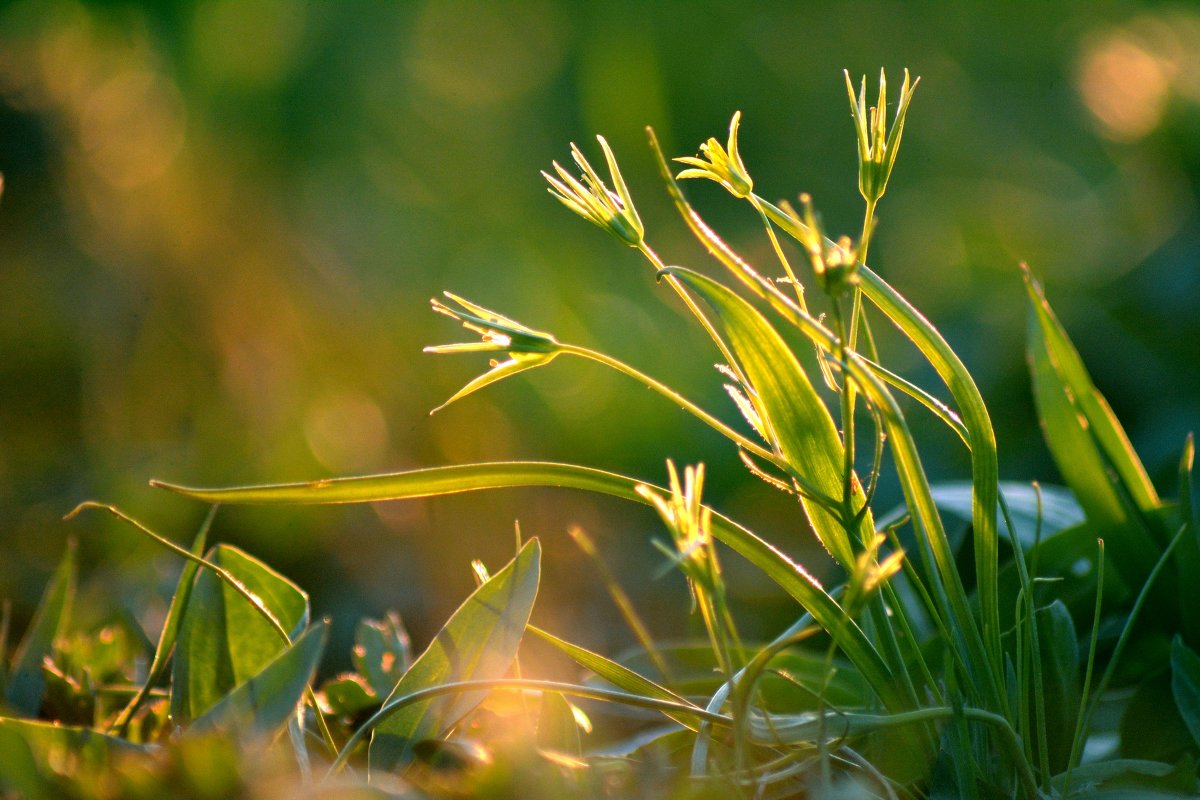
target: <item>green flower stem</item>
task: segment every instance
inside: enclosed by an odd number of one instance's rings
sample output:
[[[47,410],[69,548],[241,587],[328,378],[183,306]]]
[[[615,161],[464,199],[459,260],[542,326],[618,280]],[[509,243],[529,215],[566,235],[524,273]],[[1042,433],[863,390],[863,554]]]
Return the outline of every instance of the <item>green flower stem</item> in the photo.
[[[696,706],[614,690],[553,681],[529,679],[493,679],[452,682],[424,688],[396,698],[383,706],[355,731],[337,755],[325,778],[331,777],[341,770],[357,745],[390,715],[409,705],[444,695],[483,690],[506,689],[525,691],[555,692],[573,696],[692,716],[707,722],[729,727],[733,720],[725,715],[709,712]]]
[[[211,571],[240,595],[267,621],[287,647],[293,643],[286,629],[257,596],[232,574],[219,565],[193,553],[155,532],[114,506],[91,501],[80,504],[65,516],[64,520],[69,520],[86,510],[98,510],[106,512],[151,538],[170,551]],[[337,755],[338,749],[310,683],[306,688],[306,699],[312,704],[324,744],[330,755]]]
[[[1105,691],[1114,676],[1124,650],[1133,631],[1137,620],[1153,586],[1177,545],[1182,541],[1189,526],[1184,523],[1170,541],[1146,579],[1133,605],[1104,672],[1096,687],[1095,694],[1089,706],[1081,727],[1085,738],[1091,724],[1091,720]]]
[[[1081,702],[1064,780],[1063,797],[1069,797],[1072,772],[1079,761],[1086,735],[1085,725],[1091,684],[1093,675],[1101,615],[1103,595],[1105,558],[1104,539],[1098,539],[1097,572],[1097,585],[1088,655],[1081,695]]]
[[[648,375],[625,363],[600,352],[576,345],[561,344],[559,353],[574,355],[600,363],[626,375],[641,383],[679,406],[734,442],[740,447],[759,458],[784,470],[785,465],[777,455],[738,432],[697,406],[682,395]]]

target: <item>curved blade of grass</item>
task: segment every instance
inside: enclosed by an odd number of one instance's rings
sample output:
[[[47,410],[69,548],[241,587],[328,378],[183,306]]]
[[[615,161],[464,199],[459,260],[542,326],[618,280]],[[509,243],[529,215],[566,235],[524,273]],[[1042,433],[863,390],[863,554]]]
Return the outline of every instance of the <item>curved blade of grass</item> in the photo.
[[[860,287],[862,292],[919,350],[935,370],[952,395],[966,431],[971,460],[974,497],[972,524],[975,549],[976,580],[980,600],[983,634],[995,674],[1002,674],[997,581],[998,569],[998,540],[997,515],[999,471],[995,437],[989,414],[977,386],[965,366],[937,329],[899,293],[865,264],[859,264]],[[770,220],[798,240],[802,240],[802,223],[776,206],[759,198]]]
[[[320,620],[301,635],[289,646],[268,663],[260,672],[234,689],[191,724],[189,732],[224,730],[240,736],[259,739],[272,736],[292,718],[303,698],[318,665],[328,637],[329,620]]]
[[[489,489],[536,486],[572,488],[606,494],[641,503],[649,502],[635,490],[638,485],[646,485],[662,495],[668,490],[630,477],[589,467],[549,462],[499,462],[422,469],[394,474],[324,480],[302,483],[222,489],[196,489],[154,481],[150,484],[200,501],[236,504],[325,504],[371,502],[423,497]],[[895,690],[891,674],[862,631],[810,574],[775,547],[722,514],[713,511],[711,523],[713,535],[763,571],[799,603],[827,630],[877,692],[892,694]]]
[[[287,645],[254,604],[211,570],[204,570],[198,576],[180,626],[173,665],[172,716],[178,724],[199,718],[237,687],[261,672]],[[262,562],[234,547],[222,544],[211,549],[206,559],[232,576],[288,631],[301,630],[308,620],[308,597],[296,585]]]
[[[32,718],[38,714],[45,690],[45,681],[42,670],[42,659],[50,653],[55,639],[65,628],[75,591],[76,571],[75,545],[73,540],[68,543],[66,551],[43,595],[27,631],[14,655],[11,672],[5,690],[5,700],[12,709]]]
[[[161,679],[176,644],[180,624],[194,585],[195,577],[201,566],[197,561],[185,561],[174,593],[146,679],[137,693],[119,714],[110,727],[110,731],[123,736],[130,721],[148,695],[153,686]],[[202,556],[207,545],[207,537],[219,506],[213,505],[203,521],[190,550],[197,557]]]
[[[540,575],[540,543],[532,538],[511,562],[475,590],[449,620],[394,688],[385,704],[423,689],[452,682],[501,678],[513,663],[536,597]],[[411,762],[413,745],[420,740],[438,737],[475,707],[486,694],[474,691],[451,699],[427,701],[410,705],[388,717],[374,729],[369,752],[369,770],[392,771]]]

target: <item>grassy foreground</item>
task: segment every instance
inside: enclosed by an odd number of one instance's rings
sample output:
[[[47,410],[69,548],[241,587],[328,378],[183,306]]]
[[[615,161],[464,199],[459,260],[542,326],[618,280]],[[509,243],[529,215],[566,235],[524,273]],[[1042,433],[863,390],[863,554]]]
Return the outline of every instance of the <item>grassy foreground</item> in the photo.
[[[432,305],[479,339],[427,348],[432,354],[488,353],[491,366],[446,402],[567,355],[592,360],[644,385],[722,434],[754,475],[795,499],[797,514],[842,569],[837,585],[824,586],[772,544],[771,532],[751,530],[704,504],[704,466],[666,465],[665,481],[655,482],[570,463],[496,462],[283,485],[212,489],[153,483],[212,506],[189,547],[174,543],[111,505],[80,505],[114,515],[179,556],[184,567],[155,646],[133,622],[82,632],[70,626],[76,562],[69,548],[28,630],[10,649],[7,616],[0,631],[0,794],[21,797],[880,797],[1194,797],[1200,740],[1200,542],[1192,500],[1193,441],[1182,442],[1176,502],[1163,500],[1028,269],[1028,358],[1041,426],[1067,487],[1001,482],[990,416],[973,378],[937,329],[867,264],[877,211],[891,178],[916,84],[907,74],[891,107],[882,73],[875,102],[845,77],[858,149],[863,222],[857,235],[828,238],[808,195],[796,207],[760,198],[739,150],[737,114],[724,142],[711,138],[675,172],[649,131],[665,184],[685,224],[722,269],[719,277],[674,264],[652,247],[610,146],[599,136],[605,175],[573,144],[571,170],[557,163],[545,176],[557,201],[637,252],[713,341],[722,381],[743,421],[729,424],[635,366],[527,326],[451,293]],[[424,650],[415,655],[398,616],[358,625],[351,672],[317,683],[330,623],[313,617],[305,591],[252,555],[208,539],[218,505],[357,503],[536,485],[592,491],[650,505],[663,520],[665,559],[686,578],[705,637],[685,644],[658,645],[585,533],[574,534],[642,647],[619,661],[529,624],[541,574],[539,542],[518,540],[513,560],[494,571],[475,561],[478,586]],[[744,639],[722,578],[720,542],[797,601],[796,622],[766,643]],[[719,237],[686,200],[680,181],[716,181],[760,219],[776,261],[756,268]],[[970,456],[969,480],[931,485],[907,414],[932,414],[952,431]],[[578,683],[549,682],[522,673],[519,648],[529,638],[547,643],[581,670]],[[922,388],[881,363],[877,343],[887,335],[908,342],[932,367],[942,385]],[[881,515],[872,500],[885,479],[899,483],[903,511]]]

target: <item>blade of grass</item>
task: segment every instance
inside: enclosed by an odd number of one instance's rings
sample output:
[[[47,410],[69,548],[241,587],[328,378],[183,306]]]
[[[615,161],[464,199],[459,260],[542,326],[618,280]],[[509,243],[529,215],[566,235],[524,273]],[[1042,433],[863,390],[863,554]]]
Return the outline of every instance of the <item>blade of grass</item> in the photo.
[[[185,564],[179,578],[146,679],[135,695],[116,717],[110,727],[109,732],[123,737],[131,720],[155,684],[161,679],[175,646],[179,628],[193,587],[195,577],[200,567],[198,563],[188,560]],[[206,515],[192,544],[191,551],[195,556],[202,556],[207,546],[207,538],[219,506],[214,504]]]
[[[267,486],[257,486],[223,489],[196,489],[152,480],[152,485],[198,500],[235,504],[324,504],[370,502],[432,496],[489,489],[537,486],[572,488],[606,494],[641,503],[649,502],[637,492],[638,485],[646,485],[664,495],[667,490],[639,480],[593,468],[550,462],[499,462],[431,468],[391,474]],[[862,631],[806,570],[769,543],[727,517],[714,511],[712,515],[712,534],[760,569],[798,602],[834,637],[843,651],[881,696],[891,696],[896,691],[891,673]]]

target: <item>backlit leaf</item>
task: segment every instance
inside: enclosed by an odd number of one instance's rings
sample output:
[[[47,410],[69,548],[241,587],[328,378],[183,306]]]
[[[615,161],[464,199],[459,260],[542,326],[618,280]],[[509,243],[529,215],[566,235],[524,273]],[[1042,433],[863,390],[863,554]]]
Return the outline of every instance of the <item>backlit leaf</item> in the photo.
[[[540,576],[540,544],[534,539],[526,543],[516,558],[479,587],[453,615],[400,681],[388,698],[389,702],[418,690],[451,682],[500,678],[509,670],[525,630],[536,595]],[[440,737],[484,698],[483,692],[470,692],[455,696],[439,697],[407,705],[387,717],[374,729],[369,752],[370,770],[394,770],[411,762],[414,744],[421,740]]]
[[[287,643],[264,617],[261,609],[266,609],[287,631],[295,633],[307,625],[308,613],[308,596],[290,581],[260,561],[230,545],[218,545],[209,551],[207,559],[228,572],[262,603],[258,610],[235,589],[207,568],[200,571],[180,627],[173,666],[172,717],[180,724],[199,718],[233,689],[256,675],[284,649]]]

